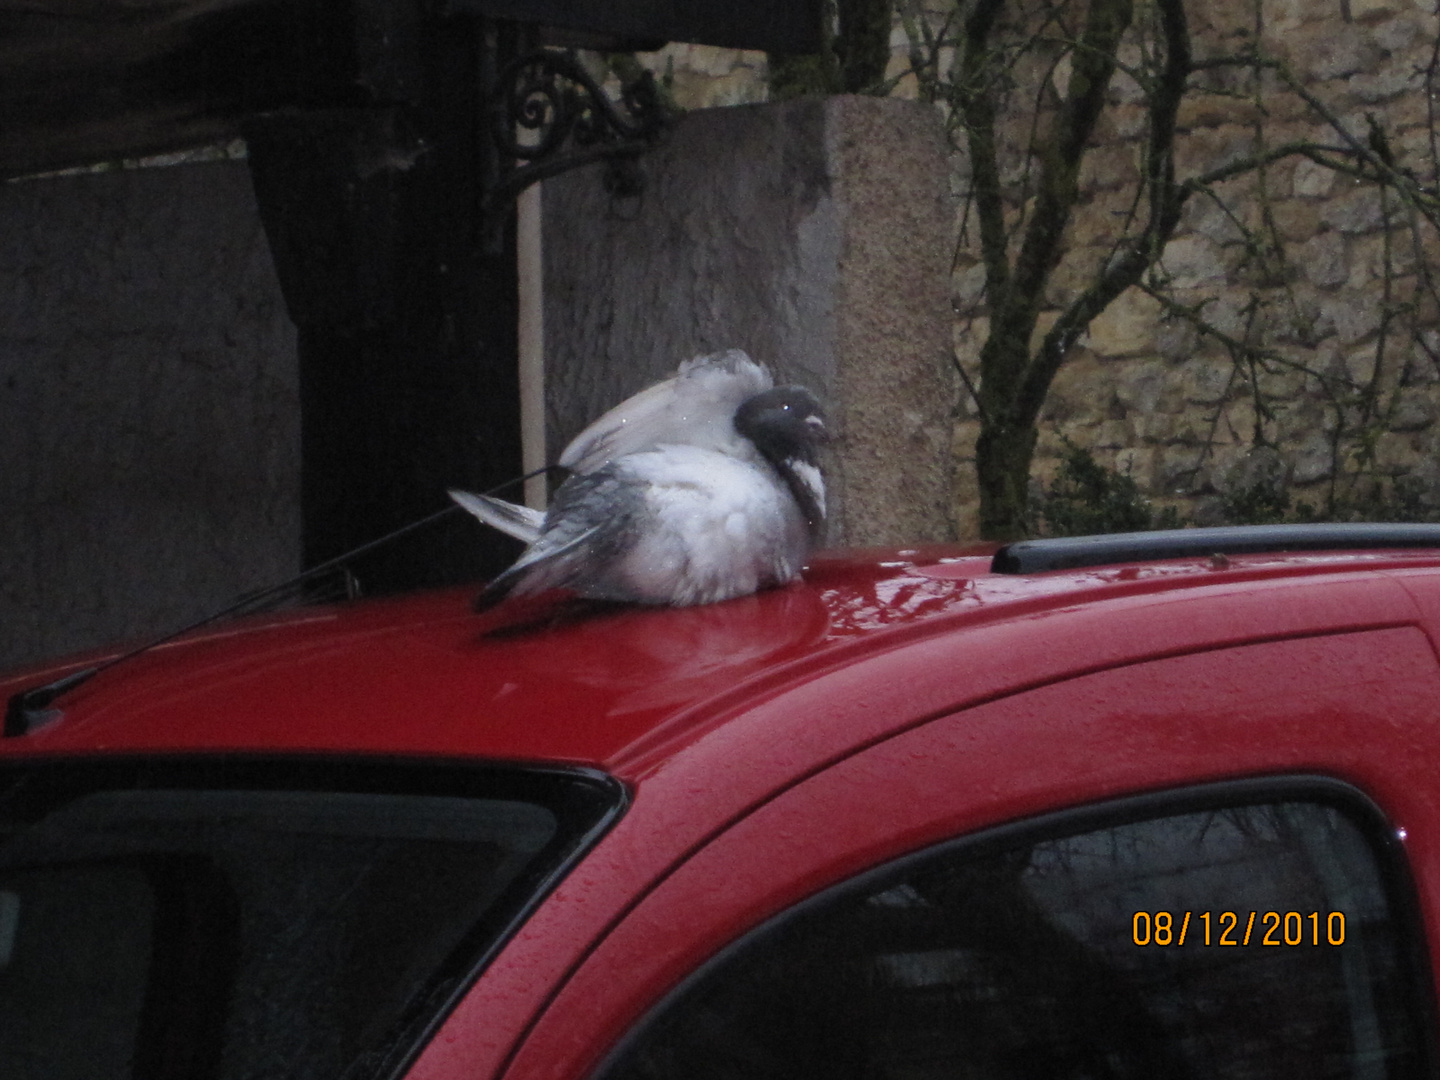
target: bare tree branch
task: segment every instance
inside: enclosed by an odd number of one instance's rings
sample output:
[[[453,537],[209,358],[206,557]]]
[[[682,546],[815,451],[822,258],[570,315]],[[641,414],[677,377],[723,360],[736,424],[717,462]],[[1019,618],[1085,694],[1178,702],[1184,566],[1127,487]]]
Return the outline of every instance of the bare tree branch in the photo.
[[[1165,65],[1153,89],[1150,107],[1151,122],[1145,162],[1145,183],[1149,198],[1149,217],[1143,232],[1124,250],[1111,259],[1096,281],[1069,305],[1046,336],[1024,379],[1016,410],[1025,423],[1033,423],[1038,416],[1052,381],[1076,340],[1100,312],[1129,287],[1137,283],[1147,267],[1156,260],[1176,228],[1189,190],[1175,183],[1174,168],[1175,122],[1191,68],[1188,28],[1182,0],[1159,0],[1157,7],[1161,17],[1166,49]]]
[[[1059,371],[1092,321],[1122,294],[1137,286],[1161,302],[1168,315],[1190,321],[1230,354],[1238,377],[1252,390],[1256,440],[1266,439],[1281,416],[1269,378],[1318,380],[1337,415],[1329,429],[1337,455],[1343,439],[1361,471],[1386,484],[1379,441],[1413,357],[1428,354],[1440,368],[1440,348],[1421,333],[1440,306],[1440,279],[1430,254],[1440,232],[1440,146],[1432,123],[1430,161],[1410,160],[1379,113],[1345,121],[1283,62],[1261,49],[1267,35],[1261,0],[1251,0],[1254,18],[1243,47],[1229,55],[1193,58],[1184,0],[1037,0],[965,0],[963,21],[953,43],[959,54],[948,78],[940,76],[939,48],[946,33],[907,23],[912,71],[924,66],[937,99],[952,105],[951,124],[966,129],[971,170],[968,198],[977,218],[989,328],[978,355],[980,378],[970,385],[973,362],[960,370],[981,413],[976,448],[982,535],[1010,539],[1029,530],[1027,487],[1044,403]],[[1374,351],[1372,373],[1358,381],[1307,366],[1283,341],[1314,347],[1329,324],[1311,309],[1319,301],[1300,283],[1269,195],[1272,166],[1300,157],[1362,182],[1356,190],[1379,192],[1383,241],[1375,252],[1384,269],[1378,326],[1369,310],[1350,318]],[[1207,310],[1177,303],[1158,266],[1191,197],[1198,192],[1215,202],[1241,244],[1230,249],[1242,254],[1223,295],[1248,287],[1251,301],[1237,310],[1246,329],[1214,326]],[[1118,197],[1111,182],[1082,193],[1079,174],[1107,104],[1110,83],[1122,70],[1140,86],[1149,131],[1140,147],[1140,180]],[[1241,98],[1255,139],[1247,154],[1177,179],[1179,106],[1187,96]],[[1032,347],[1048,288],[1074,228],[1084,224],[1084,241],[1072,256],[1094,264],[1092,243],[1103,236],[1103,260],[1083,279],[1037,347]],[[1269,145],[1271,103],[1277,92],[1303,105],[1317,136]],[[1106,140],[1106,155],[1125,145],[1137,106],[1125,95],[1114,102],[1120,140]],[[1439,41],[1415,69],[1429,97],[1440,78]],[[1409,222],[1410,242],[1402,252],[1388,230]],[[1058,63],[1071,65],[1068,83],[1056,93]],[[1214,87],[1200,86],[1202,72],[1220,72]],[[1242,196],[1234,181],[1248,176]]]
[[[968,140],[972,178],[971,189],[980,230],[982,256],[986,269],[986,292],[992,311],[999,298],[1007,295],[1009,287],[1009,266],[1004,220],[1004,202],[999,170],[995,106],[989,85],[994,60],[989,39],[996,18],[1006,0],[981,0],[965,23],[965,45],[961,60],[961,106]]]
[[[1023,322],[1033,326],[1044,284],[1060,257],[1062,235],[1078,196],[1080,164],[1103,106],[1114,67],[1114,54],[1133,14],[1132,0],[1092,0],[1084,34],[1075,53],[1066,98],[1055,119],[1050,137],[1040,149],[1041,173],[1035,209],[1016,262],[1013,283],[1000,319],[1007,329],[1024,330]]]

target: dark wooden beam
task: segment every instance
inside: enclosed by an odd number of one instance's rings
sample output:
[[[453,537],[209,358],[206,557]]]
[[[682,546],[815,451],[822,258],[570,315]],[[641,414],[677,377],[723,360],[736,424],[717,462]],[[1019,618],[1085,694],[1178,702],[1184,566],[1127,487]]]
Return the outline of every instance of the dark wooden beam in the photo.
[[[38,6],[0,0],[0,176],[12,176],[193,147],[235,136],[240,118],[283,107],[363,105],[364,91],[354,82],[355,60],[350,5],[312,0],[276,0],[230,4],[134,2],[125,4],[54,0]]]
[[[283,108],[344,108],[390,103],[394,72],[386,54],[408,48],[402,38],[355,34],[355,22],[405,29],[412,4],[367,0],[0,0],[0,178],[192,147],[230,138],[246,118]],[[464,0],[444,0],[426,6],[439,19],[462,16],[568,28],[564,43],[609,50],[655,48],[669,39],[797,53],[819,48],[820,0]],[[357,81],[356,72],[368,72],[379,85]]]
[[[497,245],[480,212],[484,177],[494,166],[484,120],[483,76],[488,46],[480,20],[462,15],[438,19],[417,17],[401,28],[410,41],[406,50],[383,50],[384,71],[362,71],[361,82],[388,81],[394,96],[413,99],[378,108],[290,110],[251,120],[245,127],[255,188],[291,317],[299,329],[302,408],[304,559],[311,566],[445,507],[447,487],[486,488],[520,473],[513,227],[499,222]],[[366,558],[354,568],[367,592],[384,592],[488,577],[514,556],[513,544],[484,533],[458,516]],[[383,32],[362,17],[355,28],[362,55],[369,35]]]
[[[669,40],[796,54],[817,52],[821,46],[822,0],[581,0],[449,0],[454,8],[473,11],[489,17],[550,26],[584,29],[628,40],[628,48],[638,48],[648,40],[652,49]]]

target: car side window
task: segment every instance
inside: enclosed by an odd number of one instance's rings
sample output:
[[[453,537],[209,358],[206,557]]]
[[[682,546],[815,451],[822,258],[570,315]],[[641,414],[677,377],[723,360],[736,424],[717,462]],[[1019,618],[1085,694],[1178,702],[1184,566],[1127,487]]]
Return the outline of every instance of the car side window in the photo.
[[[1169,799],[1148,798],[1101,809],[1099,817],[1062,816],[936,847],[842,885],[780,916],[721,954],[665,1000],[601,1067],[603,1080],[713,1080],[814,1077],[997,1080],[1016,1078],[1372,1078],[1418,1076],[1428,1069],[1429,992],[1411,889],[1393,835],[1370,804],[1342,785],[1318,782],[1259,795],[1252,785],[1231,785]]]

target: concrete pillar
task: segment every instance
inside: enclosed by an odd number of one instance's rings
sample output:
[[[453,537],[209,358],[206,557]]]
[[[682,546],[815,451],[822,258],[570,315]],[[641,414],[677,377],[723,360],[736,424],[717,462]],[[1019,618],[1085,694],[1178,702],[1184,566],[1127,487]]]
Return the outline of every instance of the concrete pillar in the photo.
[[[287,317],[244,162],[219,162],[43,179],[0,185],[0,625],[0,667],[132,636],[153,636],[211,612],[239,593],[288,579],[300,568],[298,393],[294,329]]]
[[[664,146],[640,160],[646,186],[639,198],[611,198],[593,167],[546,181],[545,214],[547,404],[551,458],[588,420],[697,353],[738,346],[774,368],[780,381],[806,384],[824,400],[839,434],[828,464],[831,545],[903,543],[952,538],[950,434],[956,391],[951,363],[949,285],[954,219],[943,133],[934,110],[910,101],[849,96],[690,112]]]

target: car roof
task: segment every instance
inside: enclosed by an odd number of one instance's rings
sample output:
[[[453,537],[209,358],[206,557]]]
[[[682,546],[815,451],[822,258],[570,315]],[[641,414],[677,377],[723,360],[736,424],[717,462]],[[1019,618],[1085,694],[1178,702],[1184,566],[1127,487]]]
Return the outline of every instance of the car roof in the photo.
[[[856,681],[916,683],[914,705],[898,709],[895,724],[941,706],[939,698],[921,700],[920,675],[943,654],[954,701],[978,699],[1074,670],[1132,659],[1147,650],[1210,647],[1223,640],[1418,620],[1406,591],[1364,586],[1382,575],[1440,568],[1440,550],[1401,550],[1195,556],[1028,574],[993,573],[990,548],[931,547],[824,553],[813,559],[801,583],[733,601],[684,609],[613,608],[582,611],[474,614],[468,589],[292,611],[185,636],[103,671],[58,700],[59,718],[22,737],[0,740],[0,754],[155,752],[351,753],[565,763],[598,767],[624,777],[637,777],[756,705],[806,685],[810,701],[857,694]],[[56,678],[83,660],[20,671],[0,682],[4,697]],[[868,723],[855,725],[854,740],[874,739],[883,730]],[[893,713],[898,689],[885,691]],[[844,733],[822,751],[836,753]]]

